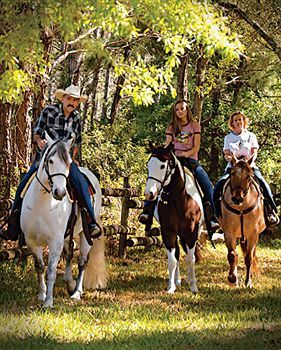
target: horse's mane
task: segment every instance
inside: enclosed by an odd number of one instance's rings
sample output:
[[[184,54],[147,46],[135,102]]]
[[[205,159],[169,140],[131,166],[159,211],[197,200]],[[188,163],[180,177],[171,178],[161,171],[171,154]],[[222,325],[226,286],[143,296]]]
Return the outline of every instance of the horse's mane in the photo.
[[[59,159],[67,165],[69,165],[69,161],[68,152],[66,148],[65,143],[61,140],[57,142],[56,146],[56,150],[58,153]],[[42,150],[40,156],[39,162],[41,162],[41,161],[45,154],[48,149],[48,144],[46,144]]]
[[[67,165],[69,165],[69,159],[68,152],[66,148],[65,143],[63,141],[59,141],[57,144],[57,149],[59,158]]]

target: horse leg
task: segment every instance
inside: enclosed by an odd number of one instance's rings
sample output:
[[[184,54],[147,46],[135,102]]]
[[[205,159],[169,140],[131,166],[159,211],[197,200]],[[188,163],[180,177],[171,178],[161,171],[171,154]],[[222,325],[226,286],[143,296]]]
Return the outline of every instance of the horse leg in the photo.
[[[78,271],[79,271],[77,279],[75,288],[73,293],[70,297],[74,299],[80,300],[83,293],[83,279],[88,260],[88,255],[91,247],[90,247],[85,238],[84,233],[80,233],[80,252],[78,260]]]
[[[187,252],[186,253],[187,274],[187,279],[190,286],[190,289],[192,293],[197,293],[198,291],[196,278],[195,273],[195,245],[191,248],[190,249],[188,245],[186,245]]]
[[[254,244],[251,242],[246,240],[241,246],[242,249],[244,254],[244,259],[246,267],[246,275],[245,286],[249,288],[251,288],[253,287],[252,280],[252,276],[253,266],[255,262],[256,264],[256,255],[255,257],[256,249],[256,244]]]
[[[176,247],[175,256],[177,260],[177,263],[175,273],[175,285],[177,286],[181,286],[181,281],[179,265],[180,250],[179,247],[178,242],[176,242]]]
[[[38,300],[41,301],[45,301],[46,295],[46,291],[47,289],[44,278],[44,271],[45,267],[43,259],[43,251],[41,247],[37,247],[35,248],[33,247],[32,249],[34,257],[35,263],[35,269],[37,273],[38,287]]]
[[[178,266],[178,261],[176,257],[176,248],[172,248],[169,250],[167,249],[168,262],[169,280],[168,288],[167,292],[170,294],[174,293],[176,289],[175,278],[176,274],[176,270]]]
[[[69,246],[69,239],[66,239],[64,242],[64,247],[66,266],[65,265],[64,281],[65,281],[67,286],[67,290],[70,295],[72,295],[75,288],[76,283],[72,275],[72,264],[73,256]]]
[[[48,263],[47,274],[47,293],[45,301],[43,307],[46,308],[50,307],[51,309],[53,306],[53,289],[56,278],[57,271],[56,273],[57,266],[63,249],[63,239],[59,240],[61,241],[52,241],[48,243],[49,251]]]
[[[238,278],[238,271],[237,267],[238,263],[238,255],[236,249],[236,239],[234,238],[230,238],[226,236],[226,240],[225,242],[228,249],[228,252],[227,259],[229,263],[230,268],[228,278],[230,285],[238,287],[239,283]]]

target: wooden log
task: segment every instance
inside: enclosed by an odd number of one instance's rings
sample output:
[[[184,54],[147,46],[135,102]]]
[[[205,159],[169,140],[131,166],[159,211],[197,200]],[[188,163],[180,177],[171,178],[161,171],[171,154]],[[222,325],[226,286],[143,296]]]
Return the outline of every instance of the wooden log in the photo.
[[[110,198],[109,198],[105,196],[103,196],[102,199],[102,206],[110,206],[111,205],[111,201]]]
[[[3,199],[1,200],[0,201],[0,211],[4,211],[9,210],[11,209],[13,204],[13,200],[11,199]]]
[[[136,199],[132,199],[128,201],[128,207],[134,209],[143,209],[144,207],[144,201],[142,200]]]
[[[21,248],[23,249],[17,248],[13,248],[15,249],[11,249],[0,251],[0,262],[1,262],[14,259],[27,257],[28,256],[32,254],[30,250],[27,248]]]
[[[102,193],[104,196],[123,197],[127,196],[128,197],[137,197],[141,196],[141,191],[137,189],[125,188],[114,189],[108,188],[102,188]]]
[[[162,241],[157,237],[134,237],[127,239],[126,244],[128,247],[143,246],[147,247],[154,246],[162,246]]]
[[[103,226],[103,230],[105,235],[120,234],[129,234],[133,235],[136,234],[136,228],[132,228],[127,226],[119,225],[110,225],[106,226]]]

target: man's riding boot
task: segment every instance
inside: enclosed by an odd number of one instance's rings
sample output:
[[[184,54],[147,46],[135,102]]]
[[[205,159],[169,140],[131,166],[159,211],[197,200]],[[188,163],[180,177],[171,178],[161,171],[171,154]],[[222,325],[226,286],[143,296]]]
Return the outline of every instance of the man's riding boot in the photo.
[[[8,240],[17,241],[19,237],[22,233],[20,225],[20,209],[17,209],[12,212],[8,222],[8,227],[6,231],[2,231],[0,234],[1,238]]]

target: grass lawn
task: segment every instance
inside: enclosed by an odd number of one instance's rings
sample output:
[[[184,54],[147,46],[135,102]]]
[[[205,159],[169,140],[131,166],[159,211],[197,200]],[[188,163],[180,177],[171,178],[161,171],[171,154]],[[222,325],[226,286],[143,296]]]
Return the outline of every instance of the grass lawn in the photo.
[[[165,292],[168,280],[166,254],[163,248],[154,248],[148,251],[136,248],[130,248],[127,259],[107,257],[109,278],[108,290],[103,291],[86,292],[81,302],[71,300],[68,296],[63,283],[61,265],[58,273],[57,282],[55,286],[54,302],[55,308],[49,311],[43,311],[36,299],[37,282],[31,258],[25,267],[12,262],[0,264],[0,349],[125,349],[198,349],[202,350],[223,349],[281,349],[281,249],[275,249],[264,246],[258,246],[258,254],[261,274],[253,278],[254,290],[244,288],[245,271],[244,264],[240,253],[239,270],[241,287],[233,290],[227,283],[228,266],[225,245],[220,243],[215,251],[208,243],[203,253],[205,260],[196,266],[199,294],[191,295],[185,280],[185,259],[181,256],[181,271],[183,283],[173,296]]]

